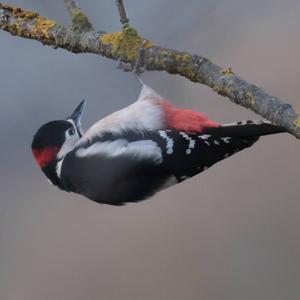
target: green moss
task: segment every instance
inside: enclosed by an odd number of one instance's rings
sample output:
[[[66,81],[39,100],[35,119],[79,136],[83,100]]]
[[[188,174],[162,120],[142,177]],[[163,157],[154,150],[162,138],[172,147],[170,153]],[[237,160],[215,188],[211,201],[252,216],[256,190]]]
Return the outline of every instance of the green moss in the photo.
[[[198,81],[198,77],[197,74],[195,70],[189,66],[185,65],[179,65],[177,68],[177,69],[179,73],[179,74],[183,75],[188,78],[192,81],[196,82]]]
[[[83,13],[81,9],[77,8],[75,8],[71,10],[71,18],[73,26],[75,30],[80,30],[84,29],[89,30],[87,29],[92,30],[93,28],[92,24],[89,21],[87,16]]]
[[[144,38],[140,37],[137,31],[131,27],[127,25],[125,25],[122,32],[116,32],[105,34],[100,37],[100,40],[103,44],[111,46],[113,55],[117,56],[128,61],[132,62],[136,60],[140,49],[142,45],[145,49],[149,48],[153,46],[152,42],[147,39],[143,45]]]
[[[160,55],[165,58],[169,56],[170,55],[168,51],[166,50],[161,50]]]
[[[234,74],[232,70],[233,69],[229,67],[229,68],[222,70],[222,74],[230,77],[234,76]]]
[[[214,84],[212,87],[214,91],[221,95],[226,96],[228,96],[232,94],[233,93],[233,89],[229,86],[227,86],[219,84]]]
[[[187,63],[191,61],[191,56],[187,54],[175,54],[175,58],[176,62],[182,62]]]
[[[297,114],[298,116],[294,122],[294,123],[296,126],[296,127],[300,128],[300,113]]]
[[[245,94],[245,96],[249,103],[253,106],[255,106],[256,102],[256,98],[251,92],[247,91]]]

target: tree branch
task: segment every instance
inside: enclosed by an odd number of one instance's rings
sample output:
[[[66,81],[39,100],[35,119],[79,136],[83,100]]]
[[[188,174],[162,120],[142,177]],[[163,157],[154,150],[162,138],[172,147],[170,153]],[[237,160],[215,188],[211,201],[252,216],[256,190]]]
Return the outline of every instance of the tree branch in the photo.
[[[146,70],[166,71],[171,74],[177,74],[187,78],[191,81],[204,84],[210,87],[219,94],[227,97],[233,102],[250,109],[272,122],[285,128],[296,137],[300,140],[300,116],[294,110],[290,104],[285,103],[278,98],[270,95],[260,88],[244,80],[233,73],[231,69],[223,69],[202,56],[189,54],[188,52],[181,52],[153,45],[152,42],[139,36],[136,30],[126,25],[122,32],[117,32],[109,33],[92,31],[86,32],[75,30],[74,27],[66,27],[59,25],[54,21],[43,17],[34,12],[24,10],[0,3],[0,28],[16,36],[33,39],[56,48],[59,47],[75,53],[94,53],[112,59],[135,65],[139,52],[144,40],[144,46],[143,62]]]
[[[72,23],[74,30],[81,31],[91,31],[95,30],[93,26],[86,15],[83,12],[76,1],[74,0],[64,0],[65,5],[69,13]]]

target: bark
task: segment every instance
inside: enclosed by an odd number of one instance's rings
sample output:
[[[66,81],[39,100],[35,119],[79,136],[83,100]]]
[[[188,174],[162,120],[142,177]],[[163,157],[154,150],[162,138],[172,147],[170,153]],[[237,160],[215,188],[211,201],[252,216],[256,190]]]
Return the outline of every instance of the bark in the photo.
[[[67,9],[72,12],[72,4],[79,12],[84,22],[72,22],[73,26],[67,27],[58,24],[53,20],[42,17],[36,13],[0,3],[0,28],[14,35],[25,38],[34,39],[55,48],[62,48],[75,53],[92,53],[116,60],[135,65],[140,53],[140,49],[143,45],[143,67],[149,71],[165,71],[171,74],[178,74],[194,82],[204,84],[210,87],[219,94],[228,98],[235,103],[252,110],[275,124],[283,127],[300,140],[300,115],[295,112],[291,105],[274,96],[270,95],[258,86],[250,83],[233,73],[231,69],[223,69],[204,57],[155,45],[149,40],[142,38],[135,29],[129,26],[125,10],[122,12],[123,1],[118,1],[120,15],[123,25],[123,31],[108,33],[101,31],[95,31],[87,18],[74,1],[66,0],[71,6]]]

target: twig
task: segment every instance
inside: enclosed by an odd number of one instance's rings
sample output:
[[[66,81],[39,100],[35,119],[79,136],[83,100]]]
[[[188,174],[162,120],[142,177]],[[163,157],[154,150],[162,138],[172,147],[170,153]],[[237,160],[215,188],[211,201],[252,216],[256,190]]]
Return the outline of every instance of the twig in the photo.
[[[187,78],[191,81],[204,84],[210,87],[219,94],[227,97],[233,102],[250,109],[272,122],[285,128],[296,137],[300,140],[300,116],[294,110],[290,104],[285,103],[278,98],[270,95],[260,88],[244,80],[240,77],[233,73],[231,69],[223,69],[202,56],[189,54],[188,52],[181,52],[153,45],[150,41],[142,38],[135,32],[123,30],[122,32],[109,33],[92,31],[88,32],[78,32],[72,27],[66,27],[59,25],[54,21],[49,19],[44,18],[36,13],[24,10],[0,3],[0,28],[14,35],[26,38],[34,39],[56,48],[59,47],[75,53],[94,53],[112,59],[117,60],[134,65],[138,57],[139,50],[145,40],[144,52],[143,59],[143,63],[146,70],[166,71],[171,74],[177,74]]]
[[[120,17],[120,21],[123,26],[129,24],[129,20],[126,14],[125,6],[124,5],[123,0],[116,0],[116,2],[119,12]]]
[[[69,13],[72,23],[74,30],[75,30],[83,32],[91,31],[95,30],[93,26],[86,15],[84,14],[76,0],[64,0],[65,5]]]
[[[78,2],[74,0],[64,0],[64,2],[66,6],[66,7],[70,14],[70,11],[76,9],[80,9]]]

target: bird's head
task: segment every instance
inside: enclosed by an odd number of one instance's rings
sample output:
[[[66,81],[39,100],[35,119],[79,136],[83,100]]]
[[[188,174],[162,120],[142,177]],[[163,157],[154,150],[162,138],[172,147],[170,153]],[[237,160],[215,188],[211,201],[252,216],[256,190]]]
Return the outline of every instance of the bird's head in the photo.
[[[41,126],[35,135],[31,146],[33,154],[38,164],[52,183],[56,184],[53,180],[53,171],[54,173],[58,161],[64,158],[65,155],[71,151],[82,136],[81,121],[81,116],[85,105],[85,101],[82,101],[75,110],[72,115],[64,120],[60,120],[52,121]]]

